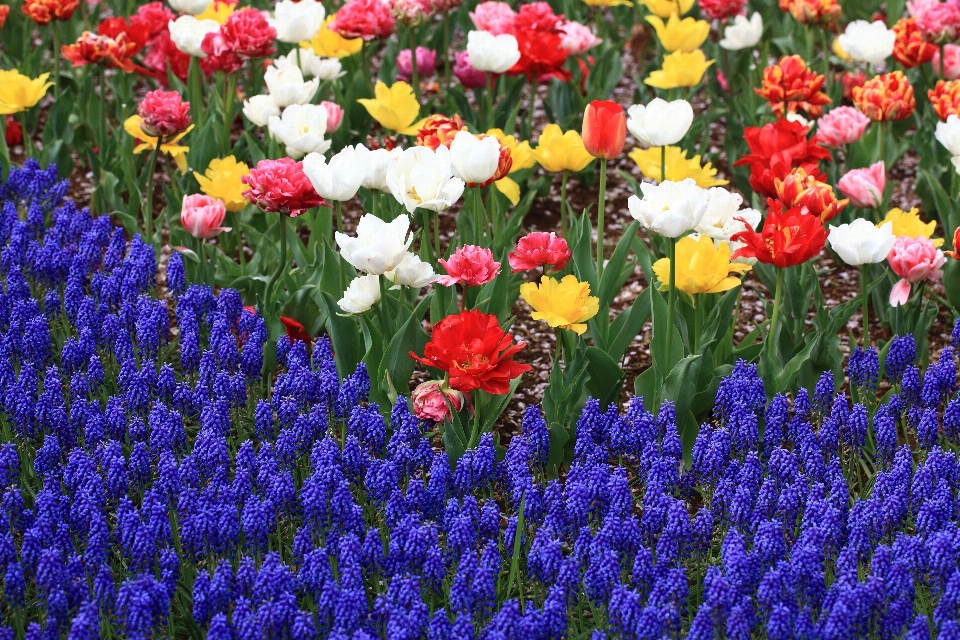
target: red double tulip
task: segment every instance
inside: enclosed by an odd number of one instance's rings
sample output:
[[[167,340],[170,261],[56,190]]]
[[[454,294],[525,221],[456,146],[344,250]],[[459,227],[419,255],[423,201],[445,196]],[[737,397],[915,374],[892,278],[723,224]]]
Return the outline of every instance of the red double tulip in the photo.
[[[818,217],[824,222],[830,221],[850,203],[848,199],[837,200],[833,187],[823,181],[827,178],[818,171],[810,173],[802,167],[798,167],[782,180],[775,179],[778,198],[786,208],[801,207],[811,214]]]
[[[622,152],[625,143],[626,125],[626,118],[621,106],[615,102],[595,100],[586,107],[582,129],[582,137],[583,143],[588,153],[597,158],[608,160],[615,158]]]
[[[757,127],[746,127],[744,133],[744,137],[751,152],[735,162],[735,166],[749,165],[751,171],[750,186],[762,196],[770,198],[777,198],[776,179],[783,180],[795,167],[802,167],[809,173],[817,173],[819,160],[831,158],[830,151],[807,139],[808,127],[798,122],[781,119],[775,123]]]
[[[769,212],[760,232],[755,231],[747,224],[747,230],[733,235],[730,240],[742,242],[746,245],[735,251],[732,258],[755,258],[762,263],[784,268],[802,264],[818,254],[824,246],[828,233],[819,217],[805,212],[800,206],[783,211],[783,203],[769,198],[768,202]]]
[[[435,325],[431,340],[425,345],[423,358],[410,351],[410,357],[422,364],[442,370],[449,375],[449,388],[466,393],[478,389],[491,394],[499,395],[509,393],[510,381],[531,369],[530,365],[516,362],[512,357],[527,344],[523,342],[513,344],[513,335],[503,331],[495,315],[473,310],[448,316]]]

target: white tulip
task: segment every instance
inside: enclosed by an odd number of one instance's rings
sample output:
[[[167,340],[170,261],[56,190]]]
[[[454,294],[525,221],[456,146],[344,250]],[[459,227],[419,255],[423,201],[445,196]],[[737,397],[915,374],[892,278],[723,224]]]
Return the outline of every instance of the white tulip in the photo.
[[[338,79],[346,74],[339,59],[335,58],[324,58],[316,57],[317,62],[311,66],[310,72],[316,77],[324,81],[329,81]]]
[[[955,114],[950,114],[945,122],[938,122],[936,126],[935,135],[936,139],[949,151],[952,156],[960,156],[960,118]]]
[[[221,26],[214,20],[198,20],[192,15],[183,15],[172,21],[167,22],[171,39],[178,50],[185,54],[199,58],[205,58],[206,54],[201,49],[202,42],[206,34],[217,32]]]
[[[314,77],[324,81],[337,79],[345,75],[340,61],[336,58],[323,58],[314,53],[313,48],[301,48],[292,50],[284,56],[279,56],[273,61],[273,66],[282,71],[287,69],[296,68],[300,69],[303,77]]]
[[[634,105],[629,108],[628,113],[627,127],[637,140],[645,147],[662,147],[676,144],[685,136],[692,123],[694,114],[690,103],[683,99],[670,102],[655,97],[648,105]]]
[[[428,263],[423,261],[415,254],[408,252],[396,268],[383,274],[386,278],[395,284],[395,288],[402,286],[407,286],[415,288],[421,288],[433,282],[436,278],[436,274],[432,266]]]
[[[855,61],[875,65],[879,64],[892,55],[897,35],[881,21],[868,22],[864,20],[857,20],[848,24],[844,32],[838,39],[840,46],[847,55]]]
[[[185,14],[196,15],[204,12],[210,5],[213,0],[169,0],[169,4],[176,12]]]
[[[758,12],[754,12],[749,19],[742,15],[735,16],[733,23],[728,25],[724,31],[724,37],[719,41],[719,45],[726,50],[736,51],[756,46],[762,37],[764,27],[762,17]]]
[[[465,185],[462,179],[452,176],[450,153],[446,147],[441,145],[436,151],[420,146],[409,148],[394,158],[386,176],[386,183],[393,196],[411,213],[418,208],[422,208],[435,211],[442,211],[453,205],[462,195]]]
[[[327,164],[323,155],[316,153],[309,154],[303,161],[303,170],[319,195],[327,200],[343,202],[352,199],[356,194],[366,174],[367,166],[367,157],[370,152],[365,146],[359,144],[354,147],[348,146],[333,156]]]
[[[381,295],[379,275],[365,275],[352,280],[338,303],[339,307],[348,313],[356,314],[363,313],[371,309],[373,305],[380,301]]]
[[[282,0],[276,4],[273,23],[277,33],[277,39],[283,42],[295,44],[304,41],[312,40],[320,30],[325,17],[325,9],[321,2],[314,0],[300,0],[296,3],[292,0]]]
[[[831,247],[846,264],[853,266],[857,266],[880,263],[886,259],[896,240],[890,222],[883,224],[879,228],[864,218],[857,218],[852,223],[829,227],[828,241]]]
[[[501,74],[513,67],[520,59],[520,54],[516,37],[509,34],[494,35],[490,32],[473,30],[468,33],[467,51],[471,66],[479,71]]]
[[[487,182],[496,174],[500,157],[500,143],[498,139],[492,136],[487,136],[482,139],[466,131],[460,131],[455,136],[449,148],[453,175],[462,180],[469,186],[481,185]]]
[[[274,116],[269,119],[268,125],[270,134],[286,146],[287,155],[294,159],[298,159],[309,153],[315,153],[324,154],[329,148],[332,142],[324,138],[326,130],[327,115],[325,108],[319,105],[299,105],[295,104],[285,108],[280,117]]]
[[[272,96],[265,94],[254,96],[244,102],[243,113],[254,125],[261,127],[268,126],[270,118],[280,116],[280,108]]]
[[[640,185],[644,197],[641,199],[634,195],[628,199],[628,205],[631,215],[645,227],[667,238],[676,238],[697,227],[704,215],[709,202],[708,193],[697,185],[693,179],[688,178],[680,182],[665,181],[659,185],[644,183]]]
[[[721,187],[714,187],[707,191],[709,202],[704,214],[696,228],[697,232],[704,234],[715,240],[727,241],[735,234],[744,231],[749,227],[754,230],[762,219],[762,213],[752,208],[740,209],[744,199],[739,194],[733,193]]]
[[[402,153],[403,149],[396,147],[391,150],[381,148],[373,150],[366,156],[366,171],[361,186],[369,190],[375,190],[388,193],[391,193],[386,180],[387,172],[392,164],[392,160]]]
[[[335,232],[335,239],[343,258],[358,270],[371,274],[379,275],[396,269],[407,255],[407,251],[412,241],[412,234],[408,233],[410,218],[406,215],[399,216],[391,222],[386,222],[371,214],[364,214],[357,225],[357,237],[348,236],[339,232]]]
[[[297,66],[287,66],[283,69],[271,65],[263,77],[269,93],[280,107],[284,108],[295,104],[300,105],[308,104],[313,98],[319,85],[319,80],[315,78],[305,83],[302,73]]]

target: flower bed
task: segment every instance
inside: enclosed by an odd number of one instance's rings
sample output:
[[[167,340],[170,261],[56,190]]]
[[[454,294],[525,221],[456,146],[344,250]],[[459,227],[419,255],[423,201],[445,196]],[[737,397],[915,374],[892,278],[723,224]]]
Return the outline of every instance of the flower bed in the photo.
[[[956,397],[960,321],[950,346],[922,373],[913,337],[896,339],[882,361],[874,348],[856,353],[849,366],[850,390],[837,392],[829,372],[809,391],[768,399],[755,367],[740,362],[720,384],[710,422],[696,435],[690,466],[683,465],[681,434],[670,402],[653,416],[636,397],[623,413],[590,400],[579,417],[572,462],[561,480],[549,474],[550,434],[540,408],[530,408],[502,458],[489,434],[452,464],[401,397],[386,419],[368,397],[371,383],[363,364],[341,381],[329,342],[281,341],[273,385],[260,378],[267,332],[262,317],[244,307],[236,291],[187,284],[178,254],[166,269],[170,299],[157,298],[153,249],[62,197],[67,184],[30,163],[0,188],[3,286],[0,355],[3,443],[0,447],[4,637],[68,637],[353,638],[548,638],[594,632],[592,637],[866,637],[954,638],[960,631],[957,493],[960,476],[960,397]],[[875,392],[881,382],[891,387],[881,402]]]

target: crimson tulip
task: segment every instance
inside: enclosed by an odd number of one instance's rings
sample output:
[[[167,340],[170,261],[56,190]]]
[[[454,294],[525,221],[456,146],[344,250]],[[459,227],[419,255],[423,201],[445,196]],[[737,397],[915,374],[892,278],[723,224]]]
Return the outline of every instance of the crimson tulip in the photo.
[[[608,101],[595,100],[588,105],[585,111],[582,130],[582,137],[585,148],[592,156],[605,160],[609,160],[618,156],[622,151],[625,143],[626,125],[626,117],[621,106],[614,102]]]
[[[803,207],[797,206],[786,210],[780,201],[768,199],[769,212],[760,232],[755,231],[751,228],[733,235],[730,241],[739,241],[745,244],[732,255],[734,259],[741,257],[754,258],[765,264],[770,264],[782,269],[804,263],[822,250],[828,234],[819,216],[806,212]]]

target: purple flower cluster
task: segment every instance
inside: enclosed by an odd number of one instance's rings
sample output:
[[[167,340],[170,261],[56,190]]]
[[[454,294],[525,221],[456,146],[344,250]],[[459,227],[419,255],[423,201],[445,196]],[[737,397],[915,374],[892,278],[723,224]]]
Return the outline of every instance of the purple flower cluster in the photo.
[[[578,421],[573,464],[558,477],[547,464],[551,434],[538,407],[531,407],[505,450],[488,434],[453,467],[402,398],[390,409],[368,402],[369,379],[363,365],[341,380],[327,340],[312,345],[280,339],[276,377],[262,379],[267,327],[233,292],[188,285],[176,257],[166,268],[167,299],[157,294],[154,250],[68,202],[55,175],[29,164],[0,189],[0,518],[0,638],[205,637],[218,640],[335,638],[530,640],[560,638],[960,638],[960,404],[954,348],[949,347],[922,373],[911,338],[899,338],[883,363],[875,350],[857,352],[849,371],[855,402],[827,375],[812,393],[768,396],[754,368],[741,362],[718,388],[713,420],[685,442],[669,402],[655,409],[634,397],[624,412],[589,401]],[[884,379],[892,386],[881,404],[873,392]]]

